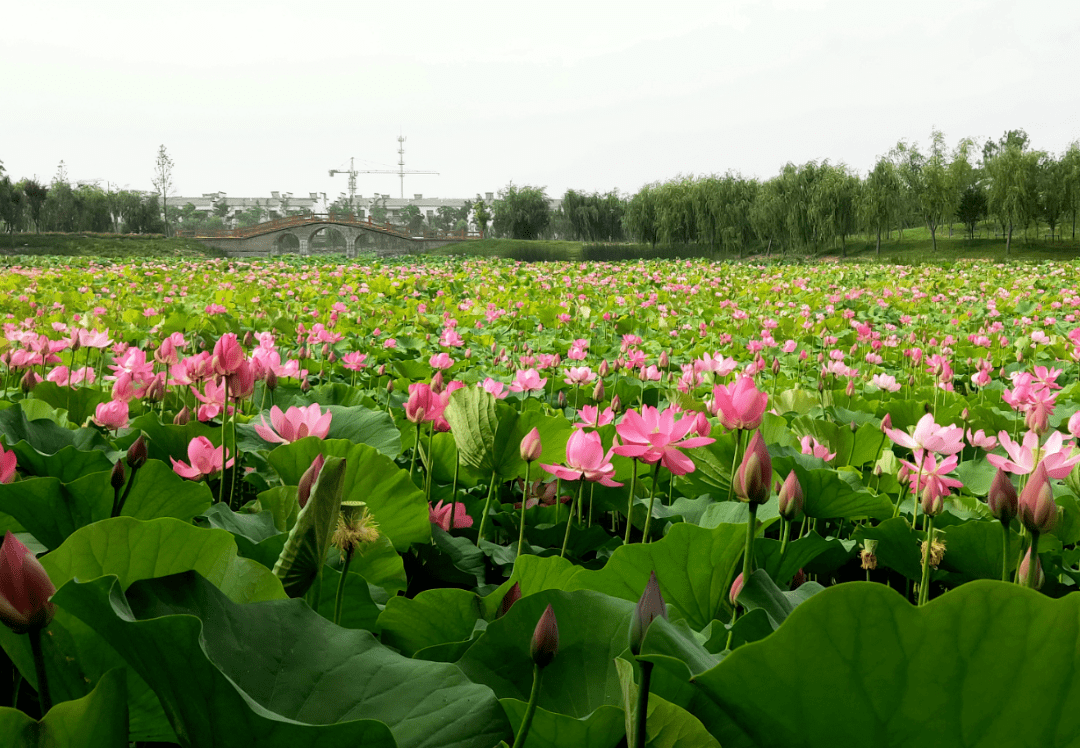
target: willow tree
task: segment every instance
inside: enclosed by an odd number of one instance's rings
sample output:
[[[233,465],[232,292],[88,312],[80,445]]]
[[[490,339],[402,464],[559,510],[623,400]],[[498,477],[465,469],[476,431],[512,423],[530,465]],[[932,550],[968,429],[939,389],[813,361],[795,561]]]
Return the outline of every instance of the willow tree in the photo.
[[[880,256],[882,232],[887,230],[898,216],[900,204],[902,186],[894,163],[887,157],[880,157],[864,182],[857,208],[859,217],[864,226],[876,235],[876,254]]]

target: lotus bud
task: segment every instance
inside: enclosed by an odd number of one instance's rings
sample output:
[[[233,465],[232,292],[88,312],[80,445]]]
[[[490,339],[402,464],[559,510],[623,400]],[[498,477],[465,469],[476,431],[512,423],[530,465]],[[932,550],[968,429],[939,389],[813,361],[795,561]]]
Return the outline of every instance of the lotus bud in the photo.
[[[442,371],[440,370],[432,377],[430,385],[431,387],[431,391],[435,394],[440,394],[444,388],[444,379]]]
[[[35,628],[40,629],[48,626],[55,614],[56,606],[48,600],[57,591],[44,568],[35,556],[8,530],[0,546],[0,621],[12,629],[15,633],[20,634]]]
[[[1029,547],[1026,552],[1020,565],[1017,578],[1022,582],[1026,584],[1030,571],[1031,555],[1031,548]],[[1045,582],[1045,575],[1042,568],[1041,562],[1036,555],[1036,571],[1035,590],[1041,589]]]
[[[163,375],[159,375],[154,377],[145,390],[144,399],[150,402],[158,403],[163,401],[165,396],[165,384]]]
[[[325,462],[323,454],[319,454],[314,459],[312,463],[309,467],[303,474],[300,479],[298,487],[298,499],[300,508],[303,509],[306,505],[310,497],[311,491]]]
[[[744,583],[743,574],[741,573],[734,579],[729,592],[729,600],[733,606],[737,605],[737,600],[742,590]]]
[[[24,395],[30,393],[43,379],[35,372],[31,369],[27,369],[20,381],[20,388]]]
[[[386,386],[386,390],[388,394],[393,393],[395,388],[393,380],[389,380]]]
[[[739,467],[734,478],[734,492],[742,500],[750,503],[761,504],[765,503],[769,497],[771,486],[772,469],[771,458],[759,431],[757,431],[748,446],[742,462]]]
[[[938,492],[933,485],[927,485],[922,492],[921,501],[921,506],[923,510],[928,516],[932,517],[940,514],[943,509],[943,501],[944,495]]]
[[[272,392],[278,387],[278,376],[272,369],[268,369],[266,373],[265,384],[266,388]]]
[[[148,454],[145,436],[141,432],[139,436],[130,446],[127,451],[126,458],[127,465],[133,470],[137,470],[145,464],[148,458]]]
[[[303,360],[308,358],[308,351],[307,347],[302,345],[299,349],[297,353],[297,359]]]
[[[1027,483],[1020,495],[1018,501],[1018,514],[1021,522],[1030,532],[1042,534],[1053,530],[1057,520],[1057,507],[1054,501],[1052,489],[1044,463],[1041,461],[1029,478]]]
[[[191,412],[188,406],[185,405],[174,417],[173,422],[174,425],[186,425],[190,420],[191,416]]]
[[[593,390],[592,397],[595,403],[599,403],[603,401],[605,397],[605,390],[602,378],[598,378]]]
[[[470,347],[465,350],[465,351],[463,355],[466,360],[470,360],[472,357],[472,348]]]
[[[629,644],[631,652],[636,656],[640,653],[643,640],[652,621],[659,617],[668,618],[668,612],[657,582],[655,571],[652,571],[646,586],[632,616],[629,633]]]
[[[496,618],[500,618],[508,612],[514,603],[521,599],[522,596],[519,582],[515,581],[514,583],[504,596],[500,604],[496,614]]]
[[[306,392],[310,391],[311,387],[310,382],[306,376],[301,380],[300,388],[302,392]]]
[[[557,401],[557,406],[560,410],[567,408],[567,400],[566,395],[564,391],[560,390],[558,394]]]
[[[328,343],[324,343],[321,351],[323,358],[327,358],[330,353],[330,347]]]
[[[968,421],[970,416],[969,409],[965,407],[962,411],[961,418],[964,422]]]
[[[620,413],[622,409],[622,405],[621,400],[617,394],[612,396],[611,402],[611,406],[612,412],[616,414]]]
[[[538,428],[534,427],[531,431],[526,434],[521,441],[520,446],[520,456],[525,462],[530,463],[538,459],[542,452],[542,444]]]
[[[254,340],[253,331],[249,330],[245,332],[243,339],[243,346],[246,348],[251,348],[253,344]]]
[[[994,517],[999,520],[1007,526],[1018,513],[1018,497],[1016,489],[1007,473],[999,467],[990,486],[987,499],[990,510]]]
[[[771,370],[774,376],[779,374],[780,370],[781,370],[781,366],[780,362],[778,358],[774,357],[773,361],[771,365]]]
[[[1049,418],[1052,408],[1049,408],[1045,402],[1040,401],[1035,403],[1030,406],[1025,415],[1025,425],[1029,430],[1034,432],[1041,437],[1049,428]]]
[[[327,357],[327,361],[332,364],[337,362],[338,358],[334,351],[330,351],[329,355]]]
[[[790,585],[790,590],[793,591],[805,583],[807,579],[805,571],[800,567],[794,575]]]
[[[118,460],[112,467],[110,475],[110,484],[114,491],[119,491],[125,485],[126,477],[123,461]]]
[[[539,620],[530,643],[530,654],[534,663],[541,669],[550,664],[558,653],[559,637],[557,622],[552,606],[549,604]]]
[[[377,367],[376,372],[379,377],[385,376],[386,372],[386,364],[381,364]]]
[[[817,389],[819,393],[822,393],[824,389],[824,380],[820,378],[819,379],[817,383]]]
[[[855,386],[854,379],[849,379],[845,388],[845,395],[850,398],[854,395],[855,391]]]
[[[881,421],[880,428],[883,434],[887,430],[892,429],[892,421],[890,412],[885,414]]]
[[[778,493],[779,507],[779,514],[786,520],[794,520],[803,509],[804,501],[803,491],[794,470],[791,470],[782,485]]]
[[[662,351],[659,357],[658,364],[659,368],[665,369],[669,367],[670,363],[669,357],[667,351]]]
[[[607,377],[610,372],[610,368],[607,360],[605,359],[601,361],[598,369],[598,373],[600,377]]]

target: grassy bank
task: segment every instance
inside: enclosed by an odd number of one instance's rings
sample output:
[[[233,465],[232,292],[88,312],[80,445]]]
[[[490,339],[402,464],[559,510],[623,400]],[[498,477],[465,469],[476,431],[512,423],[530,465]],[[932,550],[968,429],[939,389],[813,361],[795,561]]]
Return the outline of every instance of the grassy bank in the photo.
[[[21,255],[36,256],[93,256],[115,258],[140,257],[192,257],[221,256],[217,251],[192,239],[182,238],[167,238],[161,235],[129,235],[78,233],[17,233],[13,235],[0,235],[0,255],[7,256]]]

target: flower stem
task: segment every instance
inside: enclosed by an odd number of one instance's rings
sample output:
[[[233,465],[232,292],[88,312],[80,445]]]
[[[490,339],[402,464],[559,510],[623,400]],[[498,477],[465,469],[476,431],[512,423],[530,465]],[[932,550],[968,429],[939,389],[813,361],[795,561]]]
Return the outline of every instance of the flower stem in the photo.
[[[35,668],[41,712],[42,718],[51,708],[52,704],[48,685],[46,668],[41,645],[41,627],[33,627],[28,631]]]
[[[934,535],[933,520],[933,515],[927,515],[928,522],[927,531],[926,548],[923,555],[922,572],[919,590],[919,605],[925,605],[928,599],[930,560]]]
[[[131,491],[138,468],[132,467],[125,487],[115,504],[111,517],[119,517]]]
[[[637,471],[638,461],[633,458],[632,463],[633,469],[629,492],[627,515],[627,525],[624,540],[624,545],[629,545],[632,528],[632,510],[633,506],[637,480]]]
[[[333,619],[333,623],[340,625],[341,612],[342,608],[344,590],[348,572],[353,556],[353,552],[351,549],[346,552],[336,593]]]
[[[642,536],[642,542],[648,542],[648,535],[651,523],[652,516],[660,465],[658,460],[654,467],[652,484],[650,490],[650,497],[648,510]]]
[[[567,526],[560,554],[560,558],[564,558],[568,544],[568,541],[573,520],[574,508],[572,503],[570,509]],[[583,474],[579,482],[577,500],[579,515],[580,518],[580,507],[583,496],[583,492],[585,481]]]
[[[536,710],[539,694],[541,679],[541,671],[539,666],[534,663],[533,681],[528,704],[525,714],[512,747],[515,748],[523,748],[525,744],[531,724]]]
[[[228,415],[228,378],[223,378],[223,387],[224,401],[222,415],[222,430],[221,439],[222,461],[222,468],[221,479],[219,483],[218,503],[225,501],[225,476],[227,471],[225,466],[226,430]]]
[[[753,549],[755,532],[756,528],[756,515],[758,504],[751,502],[748,506],[749,515],[748,520],[746,542],[744,554],[742,577],[744,586],[748,581],[752,569]]]
[[[734,479],[739,456],[742,433],[742,429],[738,429],[736,432],[736,436],[735,451],[733,457],[732,465],[730,474],[729,489],[727,500],[732,501],[734,484]]]
[[[484,506],[479,528],[478,529],[477,546],[483,537],[483,533],[495,485],[496,477],[495,471],[493,472],[491,478],[487,495]]]
[[[1009,524],[1003,520],[1001,523],[1003,531],[1003,540],[1002,579],[1003,582],[1009,582],[1009,569],[1008,560],[1010,533],[1009,528]]]
[[[531,462],[527,461],[527,466],[525,482],[522,485],[522,494],[521,517],[517,552],[515,560],[521,556],[524,543],[524,539],[526,520],[526,510],[528,498],[528,490]]]
[[[646,730],[647,712],[651,675],[655,663],[639,660],[639,665],[641,669],[641,682],[639,687],[635,720],[634,748],[643,748],[646,744]]]

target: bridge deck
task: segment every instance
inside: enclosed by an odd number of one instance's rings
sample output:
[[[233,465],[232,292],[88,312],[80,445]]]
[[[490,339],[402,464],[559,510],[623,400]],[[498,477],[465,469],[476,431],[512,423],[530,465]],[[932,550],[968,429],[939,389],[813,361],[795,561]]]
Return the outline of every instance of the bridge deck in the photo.
[[[214,230],[177,230],[174,235],[199,239],[244,239],[278,231],[315,224],[334,224],[373,231],[407,240],[426,240],[465,241],[481,239],[481,235],[465,231],[425,231],[417,235],[388,223],[382,224],[374,223],[369,218],[364,221],[357,219],[355,215],[334,213],[318,214],[310,213],[280,218],[243,228]]]

